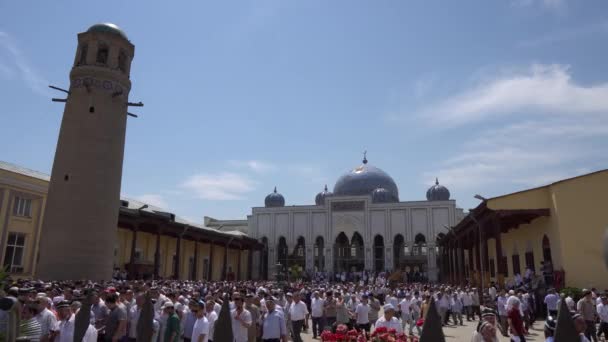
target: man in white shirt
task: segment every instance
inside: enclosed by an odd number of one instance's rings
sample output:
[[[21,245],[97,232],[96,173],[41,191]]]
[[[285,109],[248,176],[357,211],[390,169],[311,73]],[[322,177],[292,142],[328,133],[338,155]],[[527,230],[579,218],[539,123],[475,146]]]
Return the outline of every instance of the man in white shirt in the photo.
[[[208,300],[210,301],[207,301],[205,306],[206,310],[206,317],[208,321],[209,326],[209,330],[207,338],[209,342],[213,342],[214,326],[216,321],[218,317],[217,313],[215,312],[214,307],[216,303],[212,300]]]
[[[42,331],[40,342],[46,342],[50,340],[51,336],[54,332],[57,325],[57,319],[55,315],[48,308],[49,303],[46,296],[38,296],[36,299],[38,309],[38,313],[34,318],[40,323]]]
[[[308,310],[305,303],[300,300],[300,296],[299,292],[293,293],[293,301],[289,308],[289,315],[293,329],[293,336],[294,342],[302,342],[300,334],[306,318],[308,314]]]
[[[368,332],[370,331],[369,317],[370,307],[368,303],[368,297],[365,293],[362,297],[361,302],[357,305],[355,310],[356,320],[357,327],[361,330]]]
[[[395,312],[395,308],[390,304],[383,305],[384,315],[377,320],[374,327],[374,330],[380,327],[384,327],[388,329],[395,329],[397,333],[403,333],[402,327],[398,319],[394,316]]]
[[[544,303],[546,304],[547,310],[549,315],[553,317],[557,317],[557,313],[558,307],[557,305],[559,300],[559,296],[556,294],[554,289],[549,289],[548,294],[546,295],[544,299]]]
[[[460,292],[460,296],[462,300],[464,308],[464,313],[465,311],[467,321],[471,321],[472,319],[472,313],[473,309],[472,308],[472,304],[473,304],[471,295],[468,291],[468,289],[464,289],[466,290]]]
[[[500,329],[504,337],[505,336],[509,336],[507,330],[508,326],[507,313],[507,299],[506,294],[504,289],[501,289],[500,294],[497,299],[496,301],[497,305],[497,309],[499,317]]]
[[[412,321],[410,310],[411,302],[411,295],[408,291],[408,293],[406,293],[405,297],[399,304],[401,314],[402,326],[403,330],[405,331],[406,324],[410,323],[410,327],[411,327]]]
[[[605,339],[608,340],[608,293],[604,293],[600,298],[601,302],[597,307],[597,312],[600,322],[599,330],[597,335],[598,339],[600,338],[603,333]]]
[[[58,326],[58,332],[59,336],[55,338],[56,342],[74,342],[75,314],[72,314],[69,303],[66,301],[60,301],[56,306],[58,316],[60,320]],[[84,342],[97,342],[97,330],[90,323],[82,340]]]
[[[235,292],[233,296],[233,300],[235,305],[235,309],[231,311],[232,323],[232,331],[233,329],[234,342],[248,342],[248,330],[252,323],[252,318],[250,312],[244,308],[244,302],[239,292]]]
[[[137,337],[137,325],[140,315],[142,306],[144,302],[144,296],[141,292],[135,296],[135,305],[132,306],[128,315],[129,322],[128,323],[128,335],[129,339],[134,341]]]
[[[209,334],[209,323],[207,318],[205,315],[205,303],[201,300],[198,304],[198,309],[196,313],[196,320],[193,328],[191,342],[207,342]]]
[[[323,309],[325,302],[320,296],[319,291],[313,291],[313,297],[311,300],[311,311],[312,321],[313,339],[316,339],[320,334],[324,328],[324,313]]]

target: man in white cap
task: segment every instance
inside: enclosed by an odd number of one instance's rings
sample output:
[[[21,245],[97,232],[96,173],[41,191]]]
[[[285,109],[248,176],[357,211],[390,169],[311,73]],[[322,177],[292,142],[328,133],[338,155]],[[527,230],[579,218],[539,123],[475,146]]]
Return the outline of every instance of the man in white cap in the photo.
[[[383,307],[384,315],[377,320],[374,327],[374,330],[380,327],[385,327],[390,330],[391,328],[395,329],[397,333],[402,333],[403,331],[401,324],[398,318],[394,317],[395,313],[395,307],[391,304],[385,304]]]

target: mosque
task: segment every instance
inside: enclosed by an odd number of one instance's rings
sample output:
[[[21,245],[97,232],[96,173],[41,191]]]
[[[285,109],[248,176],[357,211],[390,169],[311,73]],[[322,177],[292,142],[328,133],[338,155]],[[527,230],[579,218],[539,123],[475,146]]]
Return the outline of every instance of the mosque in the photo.
[[[288,271],[294,266],[308,271],[333,273],[370,271],[377,272],[398,270],[433,281],[438,281],[437,237],[459,222],[464,215],[462,209],[456,207],[456,202],[450,198],[450,191],[436,180],[434,185],[428,189],[425,201],[400,201],[398,188],[392,177],[384,171],[370,164],[364,155],[363,163],[339,177],[331,192],[326,188],[315,196],[315,205],[285,205],[285,197],[276,189],[265,198],[264,207],[254,207],[248,218],[248,236],[262,243],[262,249],[254,252],[252,277],[266,279]]]

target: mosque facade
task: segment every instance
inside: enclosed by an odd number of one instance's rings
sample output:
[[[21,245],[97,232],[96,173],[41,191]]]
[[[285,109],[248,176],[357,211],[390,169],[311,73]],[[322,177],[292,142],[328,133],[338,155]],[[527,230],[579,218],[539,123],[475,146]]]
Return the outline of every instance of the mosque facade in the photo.
[[[285,198],[276,189],[266,197],[264,207],[254,207],[248,217],[249,236],[258,240],[263,247],[253,259],[253,278],[271,279],[281,274],[288,274],[294,268],[311,272],[325,272],[330,275],[345,272],[377,272],[401,270],[409,276],[438,282],[437,237],[447,232],[449,227],[456,225],[464,215],[462,209],[457,208],[455,200],[450,199],[450,191],[437,181],[426,193],[426,200],[416,201],[400,201],[398,188],[392,177],[382,170],[372,165],[364,158],[362,164],[339,177],[331,193],[327,187],[315,196],[315,205],[285,205]]]

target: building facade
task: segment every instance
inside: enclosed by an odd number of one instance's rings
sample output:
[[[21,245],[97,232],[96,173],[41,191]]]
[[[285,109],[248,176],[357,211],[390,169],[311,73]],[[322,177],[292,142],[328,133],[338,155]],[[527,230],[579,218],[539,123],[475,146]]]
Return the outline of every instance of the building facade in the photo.
[[[243,221],[225,221],[210,219],[210,226],[189,222],[163,209],[135,200],[123,198],[117,206],[118,222],[112,234],[115,238],[111,246],[113,253],[109,259],[114,269],[127,270],[130,278],[183,279],[201,280],[240,279],[251,279],[253,250],[260,247],[258,242],[232,227],[238,224],[242,225]],[[39,249],[50,177],[42,173],[0,161],[0,264],[4,266],[13,277],[24,278],[35,278],[39,267]],[[66,254],[71,257],[72,247],[67,247]],[[44,267],[63,267],[62,263]]]
[[[462,211],[450,197],[449,191],[437,183],[427,191],[427,201],[399,201],[398,189],[392,178],[382,170],[370,165],[364,157],[363,164],[341,176],[336,183],[332,193],[327,189],[317,194],[314,205],[301,205],[285,206],[284,197],[275,190],[265,198],[265,207],[254,207],[249,218],[249,235],[258,240],[263,247],[254,258],[254,278],[272,278],[281,272],[289,272],[294,265],[309,272],[326,272],[333,274],[342,272],[381,271],[401,270],[411,276],[426,278],[431,281],[438,281],[436,236],[458,222],[463,215]]]
[[[608,190],[608,169],[564,180],[541,187],[503,195],[485,200],[468,214],[454,229],[439,241],[443,257],[442,274],[454,283],[462,283],[469,280],[480,286],[487,286],[492,281],[502,284],[514,284],[514,274],[523,275],[527,268],[535,272],[548,286],[589,288],[594,287],[601,289],[608,288],[608,270],[603,257],[603,239],[608,223],[608,216],[603,199]],[[544,269],[549,269],[548,278],[541,273]],[[546,266],[541,270],[541,262]]]

